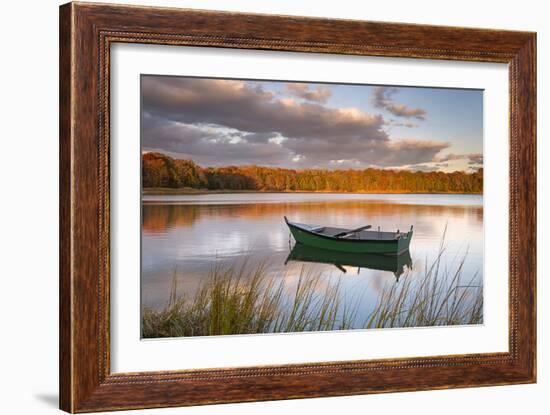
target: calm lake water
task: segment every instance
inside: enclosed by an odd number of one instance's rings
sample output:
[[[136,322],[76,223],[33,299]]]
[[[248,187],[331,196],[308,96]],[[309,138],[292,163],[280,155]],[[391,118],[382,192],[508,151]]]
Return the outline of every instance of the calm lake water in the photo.
[[[373,309],[383,288],[391,284],[398,284],[404,278],[422,278],[425,267],[433,262],[437,255],[443,234],[446,227],[445,248],[441,265],[450,271],[455,270],[464,256],[463,275],[466,280],[477,274],[475,284],[483,284],[483,197],[478,195],[413,195],[270,193],[245,193],[166,196],[144,196],[142,210],[142,306],[161,310],[167,303],[174,271],[178,276],[178,294],[192,295],[214,266],[265,264],[271,278],[282,279],[291,286],[296,283],[301,272],[321,273],[328,285],[340,279],[344,300],[352,294],[362,294],[358,316],[366,316]],[[414,234],[408,255],[392,258],[369,257],[359,259],[324,258],[314,251],[293,248],[295,244],[282,217],[287,216],[291,221],[347,228],[354,228],[368,224],[389,231],[406,231],[414,224]]]

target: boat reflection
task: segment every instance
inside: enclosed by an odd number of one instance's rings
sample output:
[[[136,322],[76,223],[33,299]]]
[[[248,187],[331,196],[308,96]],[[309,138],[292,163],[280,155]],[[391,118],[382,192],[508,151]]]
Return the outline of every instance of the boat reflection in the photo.
[[[366,254],[342,252],[316,248],[296,243],[289,254],[285,262],[285,266],[289,261],[297,261],[314,263],[329,264],[336,266],[341,272],[346,273],[346,266],[357,267],[359,272],[361,268],[366,268],[374,270],[388,271],[394,273],[397,282],[400,276],[404,273],[406,269],[412,270],[412,260],[408,250],[401,254],[396,256],[376,254]]]

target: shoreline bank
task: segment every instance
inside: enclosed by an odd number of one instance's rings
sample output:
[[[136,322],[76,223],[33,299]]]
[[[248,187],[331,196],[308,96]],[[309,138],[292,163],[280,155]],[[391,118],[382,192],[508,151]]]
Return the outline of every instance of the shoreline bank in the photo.
[[[443,195],[483,195],[483,193],[475,192],[470,193],[458,192],[422,192],[400,191],[361,191],[353,192],[331,191],[277,191],[271,190],[267,191],[255,190],[227,190],[223,189],[217,190],[204,189],[186,188],[142,188],[142,196],[185,195],[225,194],[312,194],[402,194]]]

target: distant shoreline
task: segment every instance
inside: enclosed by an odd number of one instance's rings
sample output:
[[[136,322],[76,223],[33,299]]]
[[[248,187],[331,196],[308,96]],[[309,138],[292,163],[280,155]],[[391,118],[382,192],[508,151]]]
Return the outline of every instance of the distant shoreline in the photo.
[[[399,191],[360,191],[352,192],[330,191],[279,191],[269,190],[265,191],[257,190],[216,190],[189,188],[142,188],[142,196],[182,195],[194,195],[217,194],[258,194],[265,193],[312,194],[430,194],[439,195],[443,194],[454,195],[483,195],[483,193],[475,192],[470,193],[458,192],[421,192]]]

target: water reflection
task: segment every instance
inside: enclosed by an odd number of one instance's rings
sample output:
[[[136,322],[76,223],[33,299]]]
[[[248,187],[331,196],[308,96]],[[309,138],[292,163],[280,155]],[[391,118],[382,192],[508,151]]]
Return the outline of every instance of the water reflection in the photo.
[[[467,250],[468,255],[463,265],[464,275],[469,277],[477,274],[481,283],[483,278],[483,198],[479,196],[449,195],[362,195],[256,194],[226,195],[181,196],[164,196],[153,201],[144,201],[142,208],[142,305],[162,309],[168,299],[173,275],[177,273],[177,294],[191,296],[213,268],[220,265],[238,266],[246,261],[251,268],[264,262],[270,277],[293,283],[303,271],[322,275],[328,280],[342,277],[343,290],[365,293],[361,313],[368,313],[376,303],[380,291],[387,283],[395,283],[396,278],[416,278],[437,255],[443,232],[447,226],[446,248],[441,261],[450,269],[455,269]],[[289,258],[289,231],[283,220],[285,215],[300,223],[316,223],[345,228],[355,228],[368,223],[385,230],[407,229],[413,223],[415,232],[409,251],[409,258],[394,258],[398,264],[381,265],[382,259],[377,261],[353,258],[319,261],[319,255],[294,251]],[[400,263],[406,268],[413,261],[415,272],[400,273]]]
[[[363,218],[367,213],[369,218],[421,215],[427,217],[432,217],[445,215],[446,219],[462,216],[465,210],[471,210],[473,206],[478,220],[482,220],[483,207],[477,206],[478,200],[471,206],[464,206],[459,199],[456,205],[439,204],[429,205],[417,205],[409,203],[395,203],[383,200],[349,200],[345,201],[328,199],[323,201],[263,203],[248,203],[208,204],[194,203],[176,204],[172,202],[163,203],[157,202],[144,202],[142,212],[142,229],[144,233],[162,233],[175,227],[189,227],[201,220],[211,220],[234,217],[254,220],[269,216],[275,216],[281,219],[288,211],[293,213],[292,219],[297,220],[305,215],[325,218],[325,222],[330,221],[333,226],[342,225],[351,225],[357,217]],[[458,194],[457,198],[464,197]]]
[[[332,264],[343,273],[347,273],[349,267],[356,267],[358,276],[362,268],[366,269],[392,272],[395,276],[397,282],[399,278],[407,269],[412,270],[412,260],[408,250],[400,255],[360,254],[326,250],[312,247],[297,243],[293,247],[286,260],[285,265],[290,261],[307,262],[321,264]]]

